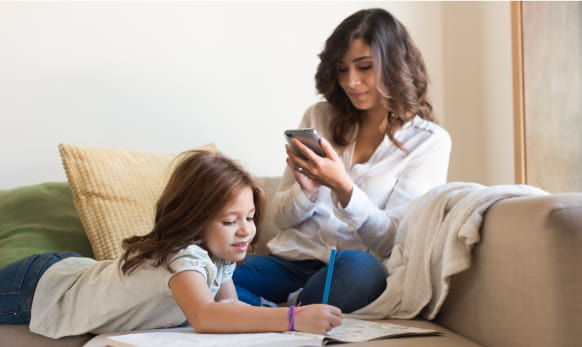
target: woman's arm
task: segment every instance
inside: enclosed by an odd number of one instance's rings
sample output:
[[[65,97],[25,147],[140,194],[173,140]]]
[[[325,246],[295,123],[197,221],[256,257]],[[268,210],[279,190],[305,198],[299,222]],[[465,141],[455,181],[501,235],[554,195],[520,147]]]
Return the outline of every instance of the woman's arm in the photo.
[[[247,305],[215,302],[212,297],[204,276],[196,271],[183,271],[173,276],[169,282],[170,288],[177,303],[195,330],[200,333],[230,333],[253,332],[279,332],[288,330],[289,323],[288,316],[288,308],[276,308],[256,307]],[[341,312],[338,308],[328,305],[319,304],[305,306],[295,317],[295,330],[300,331],[319,334],[324,334],[332,328],[341,324]]]
[[[270,203],[272,207],[274,223],[282,230],[294,227],[312,216],[316,206],[314,196],[308,196],[309,193],[304,192],[297,180],[297,173],[292,165],[287,160],[287,165],[283,173],[279,186]],[[298,128],[316,128],[321,135],[323,130],[313,121],[317,106],[317,104],[307,109]],[[289,147],[285,144],[285,148]]]
[[[303,159],[297,156],[289,146],[286,147],[288,157],[287,161],[288,165],[278,192],[274,195],[273,202],[274,218],[278,225],[284,229],[298,224],[313,215],[319,187],[323,185],[331,189],[338,198],[342,206],[346,206],[351,198],[353,183],[345,169],[342,161],[331,145],[326,139],[322,138],[321,143],[327,157],[320,157],[304,145],[295,139],[292,140],[307,159]],[[287,176],[293,176],[292,180]],[[300,167],[301,172],[297,171]]]
[[[288,155],[287,164],[278,189],[271,202],[274,223],[283,230],[293,227],[312,217],[316,206],[319,187],[324,185],[336,192],[341,202],[347,204],[351,195],[352,183],[342,161],[338,156],[337,152],[328,141],[322,139],[322,147],[326,153],[326,158],[320,157],[301,143],[297,143],[297,147],[308,157],[308,161],[300,160],[287,145],[286,150]],[[319,103],[310,107],[305,113],[299,127],[304,128],[315,128],[323,139],[331,137],[329,126],[333,112],[330,105],[326,103]],[[297,168],[301,168],[304,172],[298,172]]]
[[[289,166],[293,171],[301,167],[301,172],[294,171],[294,175],[301,188],[307,196],[313,196],[315,191],[322,185],[331,189],[343,207],[349,203],[353,188],[353,182],[346,170],[343,162],[331,144],[325,138],[321,138],[321,145],[326,155],[325,157],[320,157],[299,141],[295,139],[292,140],[297,149],[305,156],[305,160],[296,155],[291,148],[287,145],[288,162]]]
[[[314,214],[316,203],[308,198],[296,182],[292,172],[288,166],[284,172],[278,189],[270,202],[273,213],[273,222],[282,230],[294,227],[312,216]]]

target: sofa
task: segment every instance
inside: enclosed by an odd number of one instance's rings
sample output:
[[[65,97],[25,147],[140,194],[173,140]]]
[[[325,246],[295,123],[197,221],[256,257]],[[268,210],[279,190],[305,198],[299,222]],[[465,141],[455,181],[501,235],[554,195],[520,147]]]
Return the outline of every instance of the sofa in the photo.
[[[582,271],[578,267],[582,262],[582,193],[565,193],[541,196],[516,198],[499,201],[486,211],[481,229],[481,241],[473,250],[472,265],[469,270],[452,277],[449,294],[435,320],[429,321],[420,319],[406,320],[385,320],[392,323],[434,329],[441,333],[436,336],[409,337],[378,340],[353,344],[360,346],[511,346],[582,346]],[[16,234],[36,233],[41,241],[29,239],[26,244],[41,243],[40,247],[22,251],[31,253],[50,250],[74,250],[91,257],[94,244],[85,236],[83,219],[78,217],[79,207],[69,185],[73,183],[69,174],[69,182],[48,183],[0,191],[0,267],[7,256],[19,257],[7,251]],[[0,325],[0,347],[68,346],[82,346],[94,337],[87,335],[52,340],[29,332],[26,325]],[[267,252],[265,245],[275,228],[268,216],[262,226],[264,236],[256,247],[256,252],[262,254]],[[265,188],[269,198],[278,186],[279,177],[258,177]],[[56,233],[54,223],[60,223],[65,232]],[[19,218],[24,221],[17,228]]]

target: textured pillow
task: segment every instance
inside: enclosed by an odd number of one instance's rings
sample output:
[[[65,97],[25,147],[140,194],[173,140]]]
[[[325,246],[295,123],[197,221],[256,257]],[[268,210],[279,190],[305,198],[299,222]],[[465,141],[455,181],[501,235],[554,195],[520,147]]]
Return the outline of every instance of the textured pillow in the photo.
[[[152,231],[155,215],[155,205],[168,179],[175,164],[175,154],[151,153],[109,148],[76,146],[68,144],[60,144],[59,148],[64,167],[72,190],[74,203],[92,247],[96,259],[114,259],[122,254],[121,240],[134,235],[142,235]],[[197,148],[216,152],[214,143]]]
[[[84,256],[93,257],[91,247],[74,207],[70,188],[66,182],[52,182],[0,191],[0,268],[10,263],[34,254],[55,251],[74,251]]]

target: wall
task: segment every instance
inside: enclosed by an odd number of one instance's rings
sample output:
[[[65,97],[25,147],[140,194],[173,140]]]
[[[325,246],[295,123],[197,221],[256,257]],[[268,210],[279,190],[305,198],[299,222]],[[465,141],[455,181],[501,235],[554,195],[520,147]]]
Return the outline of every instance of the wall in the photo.
[[[502,182],[513,175],[510,149],[491,140],[490,136],[507,136],[504,122],[491,122],[489,117],[511,112],[511,91],[496,79],[506,73],[506,62],[510,63],[509,26],[492,24],[509,19],[509,4],[504,3],[362,2],[45,2],[0,3],[0,128],[0,189],[41,182],[66,180],[57,149],[58,143],[115,147],[146,151],[176,152],[213,141],[223,152],[238,159],[256,175],[279,175],[284,167],[283,130],[297,125],[306,107],[319,99],[315,92],[313,76],[324,40],[344,17],[361,8],[383,7],[394,13],[408,28],[424,55],[431,78],[431,95],[437,116],[453,137],[454,148],[449,179],[454,180],[477,181],[487,184]],[[468,46],[473,53],[471,64],[461,67]],[[464,83],[474,77],[479,83]],[[510,157],[508,168],[504,157]],[[501,164],[492,162],[501,158]]]
[[[469,181],[489,185],[514,183],[512,72],[511,41],[511,24],[510,7],[508,2],[445,2],[442,9],[443,19],[443,41],[445,88],[444,98],[446,118],[445,126],[452,136],[453,144],[449,174],[449,181]]]

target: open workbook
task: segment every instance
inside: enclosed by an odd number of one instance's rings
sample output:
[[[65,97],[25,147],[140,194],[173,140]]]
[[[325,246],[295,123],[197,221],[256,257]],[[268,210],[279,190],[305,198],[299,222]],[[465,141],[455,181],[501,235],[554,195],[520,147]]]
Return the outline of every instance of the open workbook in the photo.
[[[107,337],[107,345],[113,347],[159,347],[170,346],[175,347],[198,346],[212,347],[233,346],[245,346],[262,347],[271,346],[284,347],[307,346],[320,346],[332,343],[341,343],[358,342],[395,337],[410,336],[433,335],[440,334],[434,330],[411,327],[387,323],[381,323],[352,319],[342,319],[342,325],[329,331],[327,335],[319,335],[296,332],[272,333],[222,334],[198,334],[191,330],[171,331],[160,331],[141,333],[134,333]]]

